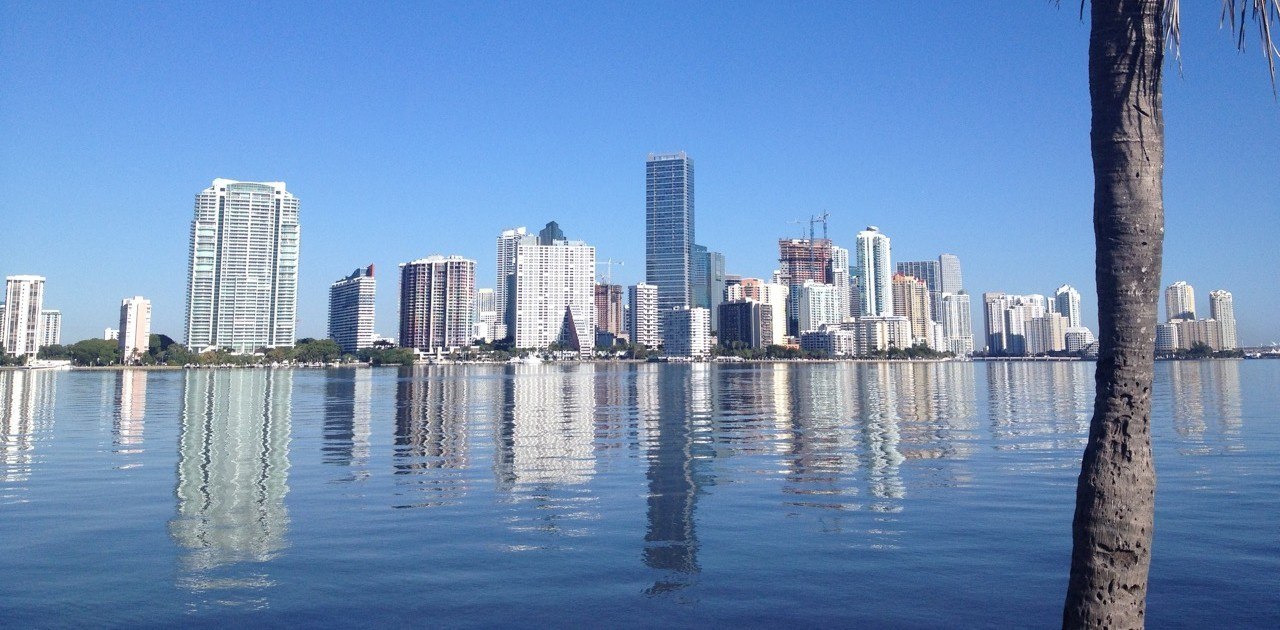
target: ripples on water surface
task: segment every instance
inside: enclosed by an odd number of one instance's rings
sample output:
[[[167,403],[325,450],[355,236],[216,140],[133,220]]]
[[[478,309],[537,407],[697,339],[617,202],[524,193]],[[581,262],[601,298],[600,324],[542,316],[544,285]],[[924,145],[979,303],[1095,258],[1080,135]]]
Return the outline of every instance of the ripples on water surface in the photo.
[[[692,625],[1053,626],[1058,623],[1068,561],[1075,481],[1092,399],[1091,363],[842,364],[458,366],[402,369],[0,372],[0,622],[9,626],[294,624],[344,626],[395,624],[466,626],[688,626]],[[1152,627],[1275,627],[1280,619],[1280,429],[1280,361],[1158,363],[1154,429],[1160,483],[1149,614]]]

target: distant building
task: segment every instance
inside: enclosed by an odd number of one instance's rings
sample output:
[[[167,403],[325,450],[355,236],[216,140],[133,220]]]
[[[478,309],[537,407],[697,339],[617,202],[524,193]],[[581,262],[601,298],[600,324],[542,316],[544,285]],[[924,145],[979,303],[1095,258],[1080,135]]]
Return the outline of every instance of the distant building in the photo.
[[[118,329],[110,328],[104,328],[103,339],[106,340],[118,341],[120,336],[120,332]]]
[[[951,352],[960,357],[972,355],[974,348],[974,342],[972,332],[970,297],[966,292],[955,293],[943,292],[941,301],[943,306],[942,318],[943,334]]]
[[[941,269],[939,260],[926,260],[924,261],[909,261],[895,263],[896,273],[908,276],[912,276],[923,283],[927,292],[931,318],[937,322],[941,317]],[[895,309],[897,303],[895,297]]]
[[[1086,351],[1089,347],[1095,344],[1096,340],[1091,330],[1084,326],[1067,328],[1064,335],[1065,347],[1068,352],[1077,353]],[[1157,324],[1157,347],[1159,347],[1159,337],[1161,324]],[[1174,341],[1174,345],[1172,349],[1176,349],[1176,335]]]
[[[841,326],[824,324],[815,330],[809,330],[802,332],[800,339],[800,349],[829,357],[843,357],[854,356],[858,351],[857,334],[854,330],[843,329]]]
[[[1070,285],[1062,285],[1054,293],[1051,310],[1061,313],[1067,320],[1067,327],[1072,328],[1082,327],[1080,309],[1080,293]]]
[[[900,316],[864,316],[857,319],[852,326],[855,334],[856,354],[860,356],[864,356],[877,351],[884,351],[894,348],[904,349],[912,346],[912,338],[911,324],[907,318]]]
[[[779,269],[775,274],[774,282],[788,286],[785,334],[796,337],[802,329],[800,322],[800,302],[802,295],[802,287],[808,282],[823,284],[832,284],[832,271],[833,245],[829,239],[779,239]]]
[[[135,296],[131,298],[123,298],[120,309],[120,326],[118,335],[120,359],[122,363],[132,363],[149,351],[149,346],[151,322],[151,302],[141,296]]]
[[[299,248],[299,200],[287,190],[284,182],[243,182],[219,178],[196,196],[194,217],[191,226],[187,304],[186,345],[195,351],[211,348],[228,348],[237,352],[252,352],[262,347],[290,347],[295,341]]]
[[[435,255],[400,265],[401,276],[400,283],[399,343],[401,347],[412,348],[426,352],[455,349],[470,345],[475,299],[475,261],[456,256]]]
[[[816,330],[824,324],[838,325],[842,320],[839,305],[840,294],[836,286],[808,280],[799,289],[799,319],[798,323],[801,331]]]
[[[1197,344],[1204,344],[1214,351],[1224,350],[1222,333],[1223,329],[1219,321],[1212,319],[1199,319],[1197,320],[1178,320],[1174,322],[1177,328],[1177,337],[1180,349],[1190,349]]]
[[[625,311],[623,289],[622,285],[606,284],[596,284],[594,290],[594,303],[596,314],[596,345],[612,346],[617,339],[624,336],[626,328],[624,318]]]
[[[827,283],[835,287],[838,295],[837,310],[838,321],[842,322],[852,316],[852,305],[854,298],[852,293],[853,285],[851,281],[850,254],[848,249],[836,246],[833,244],[831,248],[831,260]]]
[[[717,306],[724,301],[726,284],[724,254],[717,252],[709,251],[704,245],[693,244],[691,283],[693,295],[693,305],[705,308],[715,314]],[[713,320],[711,330],[715,331],[717,323]]]
[[[1031,320],[1046,315],[1046,301],[1043,295],[1011,295],[998,292],[984,293],[984,302],[987,339],[987,353],[991,355],[1024,356],[1027,352],[1027,326]]]
[[[645,283],[658,287],[657,303],[659,311],[692,306],[693,292],[691,281],[693,246],[695,242],[694,217],[694,167],[692,159],[683,152],[673,154],[649,154],[646,163],[646,262]],[[659,323],[659,338],[663,334]]]
[[[15,275],[6,277],[6,292],[2,319],[3,327],[3,348],[5,353],[11,356],[35,357],[43,340],[42,329],[43,319],[42,315],[45,286],[45,277],[30,275]]]
[[[500,339],[496,336],[496,328],[498,324],[498,317],[495,292],[493,288],[479,288],[476,293],[475,318],[472,335],[474,340],[485,342],[493,342]]]
[[[495,311],[497,315],[497,320],[490,334],[498,341],[514,334],[515,326],[515,305],[514,292],[515,286],[514,275],[516,271],[516,249],[519,244],[528,234],[526,227],[520,227],[502,231],[497,239],[497,272],[496,287],[494,291]]]
[[[1221,330],[1221,344],[1223,350],[1232,350],[1239,347],[1236,330],[1236,321],[1234,315],[1232,294],[1225,290],[1210,291],[1210,316],[1219,323]]]
[[[329,292],[328,337],[338,343],[343,352],[353,354],[362,349],[371,347],[373,342],[375,313],[376,281],[374,274],[374,264],[354,270],[350,275],[331,284]]]
[[[1156,324],[1156,351],[1157,355],[1170,355],[1176,352],[1181,346],[1179,342],[1178,331],[1178,326],[1176,322],[1167,322]]]
[[[554,343],[579,352],[590,353],[594,347],[596,327],[595,298],[595,278],[596,252],[594,247],[580,241],[553,239],[550,244],[542,244],[542,240],[527,235],[516,244],[514,283],[514,341],[517,348],[546,348]],[[563,237],[557,226],[554,232]]]
[[[1054,312],[1048,312],[1027,322],[1025,327],[1026,335],[1026,354],[1033,356],[1042,355],[1052,352],[1061,352],[1067,349],[1066,342],[1067,318],[1060,313]]]
[[[678,308],[663,312],[663,342],[664,354],[669,356],[690,357],[696,358],[709,356],[712,345],[710,327],[710,315],[708,310],[700,307]]]
[[[938,260],[939,266],[938,270],[939,278],[939,291],[947,293],[957,294],[964,290],[964,287],[960,262],[958,257],[952,254],[945,253],[940,255]]]
[[[874,226],[868,226],[866,230],[859,232],[856,238],[856,270],[860,295],[860,314],[864,316],[888,316],[893,314],[893,308],[891,286],[892,275],[890,239]]]
[[[913,276],[898,273],[892,277],[893,314],[906,317],[911,324],[913,343],[928,343],[932,335],[933,321],[931,310],[930,292],[925,282]]]
[[[725,347],[734,347],[734,343],[740,343],[749,348],[763,348],[773,343],[773,306],[752,300],[725,301],[718,309],[718,342]]]
[[[43,321],[41,331],[41,347],[61,344],[61,326],[62,316],[60,310],[42,310],[41,315]],[[4,305],[0,305],[1,311]]]
[[[1184,281],[1177,281],[1165,289],[1166,321],[1181,320],[1192,320],[1196,319],[1194,291],[1193,287]]]
[[[650,284],[640,283],[629,287],[629,319],[627,328],[633,345],[642,345],[650,349],[655,349],[663,344],[658,332],[657,286]]]

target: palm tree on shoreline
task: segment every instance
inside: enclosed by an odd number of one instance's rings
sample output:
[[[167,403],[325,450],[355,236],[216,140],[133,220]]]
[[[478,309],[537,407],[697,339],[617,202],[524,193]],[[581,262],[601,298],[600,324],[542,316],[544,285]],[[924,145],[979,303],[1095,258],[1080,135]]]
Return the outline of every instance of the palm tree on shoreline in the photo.
[[[1155,476],[1150,443],[1151,392],[1164,225],[1163,200],[1164,133],[1162,107],[1162,74],[1166,45],[1179,45],[1179,0],[1092,0],[1090,4],[1089,84],[1092,117],[1090,137],[1094,172],[1094,220],[1099,321],[1099,350],[1094,411],[1078,480],[1070,577],[1063,614],[1063,628],[1143,628],[1154,515]],[[1272,41],[1271,26],[1280,22],[1280,0],[1223,0],[1223,23],[1229,18],[1239,47],[1244,48],[1246,14],[1257,23],[1275,89],[1274,57],[1280,56]]]

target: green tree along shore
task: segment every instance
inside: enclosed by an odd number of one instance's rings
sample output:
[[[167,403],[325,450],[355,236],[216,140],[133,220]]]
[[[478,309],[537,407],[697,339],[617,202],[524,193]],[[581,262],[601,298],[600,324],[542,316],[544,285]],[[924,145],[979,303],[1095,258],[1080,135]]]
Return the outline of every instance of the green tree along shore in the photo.
[[[262,348],[252,354],[237,354],[225,349],[194,353],[164,334],[151,334],[147,352],[137,357],[132,364],[146,366],[160,365],[173,366],[198,365],[262,365],[296,363],[310,364],[335,362],[340,360],[369,362],[374,365],[391,364],[412,365],[414,358],[412,350],[382,346],[363,350],[356,355],[344,354],[336,342],[330,339],[301,338],[294,347],[287,348]],[[70,345],[53,345],[42,347],[38,354],[38,359],[69,360],[76,366],[103,366],[119,364],[121,360],[117,341],[102,339],[86,339]],[[21,357],[4,364],[22,364]]]

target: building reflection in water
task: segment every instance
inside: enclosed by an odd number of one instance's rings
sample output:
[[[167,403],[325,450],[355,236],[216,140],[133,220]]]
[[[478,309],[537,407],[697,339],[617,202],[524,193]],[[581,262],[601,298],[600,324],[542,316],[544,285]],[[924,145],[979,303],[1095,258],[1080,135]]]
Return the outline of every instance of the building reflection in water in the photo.
[[[236,601],[236,589],[256,590],[272,584],[260,565],[274,559],[288,545],[286,537],[289,519],[285,503],[289,465],[288,452],[291,418],[292,370],[217,370],[189,370],[184,373],[176,496],[177,513],[168,526],[172,538],[183,550],[179,585],[196,592],[218,592],[213,600],[220,605],[266,605],[263,600],[250,597],[251,593],[239,593],[248,599]]]
[[[46,370],[0,370],[0,482],[7,484],[22,484],[29,479],[33,467],[35,445],[39,435],[52,427],[58,373]],[[0,502],[6,502],[13,499],[7,487],[0,490]]]
[[[1205,361],[1168,361],[1161,364],[1169,373],[1171,408],[1174,430],[1180,439],[1179,452],[1187,455],[1206,454],[1244,450],[1239,434],[1242,428],[1242,406],[1240,390],[1240,360],[1209,360]],[[1217,416],[1212,425],[1206,418],[1210,415]]]
[[[397,478],[398,494],[409,492],[409,502],[394,507],[430,507],[453,504],[468,493],[464,472],[468,462],[467,428],[470,411],[477,401],[473,400],[472,381],[464,366],[415,366],[400,368],[396,391],[394,474],[405,477]]]
[[[145,421],[148,371],[137,369],[126,369],[117,372],[117,392],[113,428],[113,440],[116,452],[122,454],[135,454],[142,453]]]
[[[873,511],[896,512],[901,510],[900,500],[905,496],[905,489],[898,468],[905,459],[899,449],[901,439],[897,414],[899,384],[894,377],[894,371],[902,366],[880,363],[858,364],[860,373],[857,378],[858,396],[861,413],[861,455],[869,496],[878,500],[869,506]]]
[[[699,470],[715,456],[709,435],[712,410],[710,392],[711,366],[704,364],[667,366],[658,372],[657,378],[646,382],[659,390],[656,424],[645,438],[646,476],[648,483],[647,508],[647,527],[642,558],[647,567],[663,572],[645,593],[656,595],[679,590],[691,584],[694,576],[700,571],[695,516],[697,501],[701,488],[711,483],[711,479]]]
[[[351,474],[342,481],[362,480],[368,478],[372,408],[372,369],[331,369],[325,371],[325,395],[322,458],[323,463],[352,468]]]
[[[985,364],[988,381],[988,400],[991,432],[995,450],[1022,450],[1071,451],[1084,448],[1092,412],[1094,364],[1076,361],[1045,362],[1031,361],[992,361]]]
[[[535,487],[579,485],[589,482],[595,474],[594,423],[596,389],[593,384],[596,367],[593,363],[572,365],[529,365],[507,366],[502,383],[501,413],[495,435],[497,451],[495,457],[495,475],[498,489],[520,491]]]

